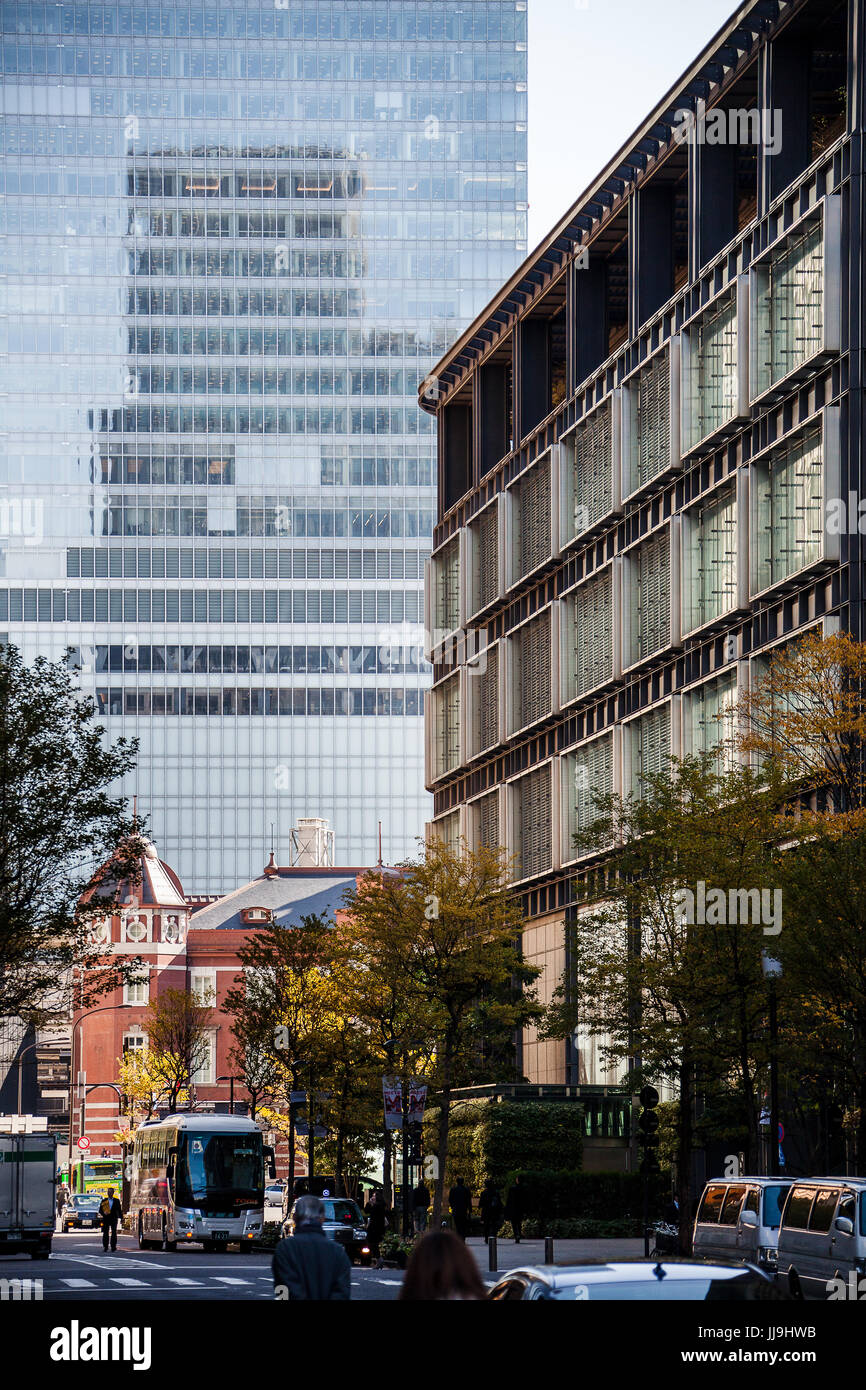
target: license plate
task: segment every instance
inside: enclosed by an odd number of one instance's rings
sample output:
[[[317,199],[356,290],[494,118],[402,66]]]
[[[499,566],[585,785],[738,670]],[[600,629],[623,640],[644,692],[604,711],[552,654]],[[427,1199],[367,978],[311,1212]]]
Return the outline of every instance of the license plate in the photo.
[[[92,1227],[94,1224],[93,1220],[88,1219],[83,1221],[82,1222],[82,1226],[88,1227]]]
[[[212,1238],[216,1240],[229,1240],[229,1231],[215,1231],[217,1230],[211,1232]]]

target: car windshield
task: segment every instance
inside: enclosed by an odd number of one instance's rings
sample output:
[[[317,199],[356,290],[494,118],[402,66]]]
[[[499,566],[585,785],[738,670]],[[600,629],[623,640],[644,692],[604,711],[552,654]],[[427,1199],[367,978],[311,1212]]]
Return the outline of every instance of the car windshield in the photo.
[[[763,1203],[764,1207],[763,1224],[772,1228],[779,1227],[781,1222],[781,1210],[787,1191],[787,1186],[769,1186],[764,1188]]]
[[[342,1199],[340,1200],[325,1200],[326,1220],[348,1225],[353,1223],[363,1225],[364,1219],[359,1207],[354,1201]]]
[[[72,1205],[77,1209],[97,1209],[102,1199],[98,1194],[91,1196],[75,1196],[71,1200]]]

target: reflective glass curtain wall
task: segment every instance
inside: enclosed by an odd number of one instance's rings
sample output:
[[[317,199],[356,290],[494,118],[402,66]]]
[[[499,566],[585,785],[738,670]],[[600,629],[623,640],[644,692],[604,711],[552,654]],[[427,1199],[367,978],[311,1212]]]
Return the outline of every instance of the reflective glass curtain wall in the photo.
[[[431,810],[423,788],[421,586],[434,512],[434,426],[417,408],[417,384],[524,255],[526,204],[526,4],[516,0],[252,0],[232,5],[193,0],[183,4],[2,4],[2,223],[5,277],[0,278],[0,394],[4,402],[0,463],[0,628],[30,659],[74,647],[82,682],[103,709],[109,735],[140,738],[139,767],[124,789],[137,792],[161,851],[190,891],[226,891],[262,868],[273,824],[283,847],[298,815],[326,815],[333,823],[341,862],[373,863],[381,819],[387,859],[410,853]]]

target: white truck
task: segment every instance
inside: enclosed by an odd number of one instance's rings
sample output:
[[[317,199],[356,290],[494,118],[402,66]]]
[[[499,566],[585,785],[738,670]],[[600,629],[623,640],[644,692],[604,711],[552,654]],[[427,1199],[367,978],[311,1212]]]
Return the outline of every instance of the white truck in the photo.
[[[56,1191],[56,1138],[47,1134],[0,1134],[0,1259],[4,1254],[28,1253],[35,1259],[45,1259],[49,1257],[55,1224]]]

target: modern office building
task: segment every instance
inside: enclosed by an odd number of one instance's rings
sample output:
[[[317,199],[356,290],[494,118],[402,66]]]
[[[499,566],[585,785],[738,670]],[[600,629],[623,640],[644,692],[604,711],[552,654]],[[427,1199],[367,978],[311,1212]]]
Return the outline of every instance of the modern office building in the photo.
[[[433,422],[417,408],[417,383],[526,251],[526,0],[271,0],[40,4],[1,4],[3,57],[0,318],[0,630],[30,658],[73,650],[84,687],[95,692],[110,736],[140,739],[137,773],[126,781],[164,854],[190,892],[230,889],[256,872],[274,834],[283,845],[293,821],[311,811],[329,817],[348,862],[375,862],[380,821],[387,860],[410,853],[430,811],[424,786],[421,719],[428,676],[421,637],[422,576],[434,518]]]
[[[865,6],[862,0],[747,0],[436,368],[436,399],[422,402],[438,424],[439,508],[427,589],[434,683],[427,714],[427,781],[436,799],[433,832],[453,842],[504,844],[526,902],[526,954],[543,966],[542,993],[549,995],[566,966],[565,920],[574,907],[574,879],[593,863],[574,844],[599,792],[635,792],[669,755],[711,748],[730,727],[731,702],[753,681],[774,648],[812,627],[866,635],[864,591],[862,314]],[[593,1043],[578,1034],[565,1045],[524,1036],[523,1069],[534,1082],[604,1084]]]

